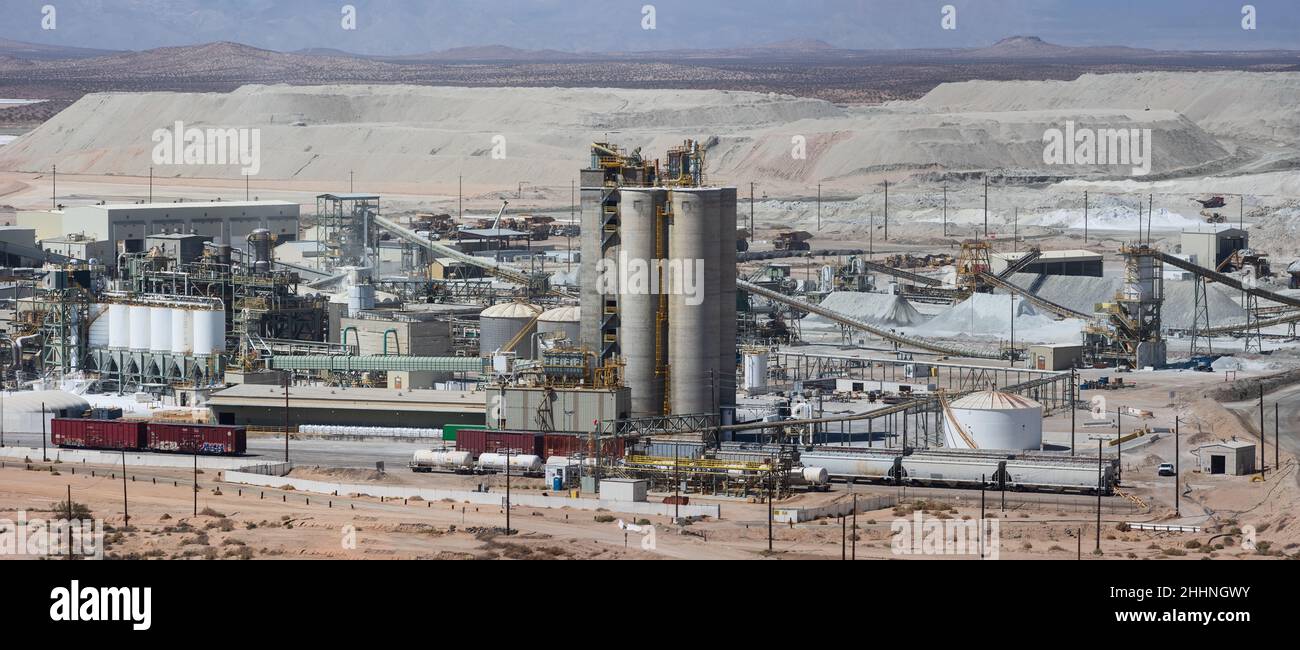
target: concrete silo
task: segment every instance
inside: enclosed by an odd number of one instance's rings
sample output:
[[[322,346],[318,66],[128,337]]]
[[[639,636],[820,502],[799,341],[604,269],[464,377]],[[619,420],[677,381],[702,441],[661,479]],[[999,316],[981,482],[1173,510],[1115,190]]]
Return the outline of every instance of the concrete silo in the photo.
[[[737,193],[736,188],[719,188],[720,200],[718,215],[718,254],[717,258],[719,327],[718,360],[718,404],[724,406],[734,406],[736,402],[737,350],[737,315],[736,311],[737,295],[736,287],[737,273],[736,259]]]
[[[666,256],[669,238],[666,215],[669,192],[661,188],[623,189],[622,194],[620,221],[621,249],[618,259],[620,320],[619,343],[625,365],[624,374],[626,384],[631,390],[631,410],[633,417],[660,415],[664,410],[666,385],[663,366],[668,360],[668,321],[660,318],[660,310],[667,312],[667,300],[661,305],[662,294],[667,285],[667,269],[659,262]]]
[[[672,412],[676,414],[710,413],[717,404],[719,376],[720,312],[719,234],[722,191],[718,189],[700,189],[686,188],[672,190],[671,201],[673,219],[670,231],[669,264],[673,276],[670,286],[669,356]]]

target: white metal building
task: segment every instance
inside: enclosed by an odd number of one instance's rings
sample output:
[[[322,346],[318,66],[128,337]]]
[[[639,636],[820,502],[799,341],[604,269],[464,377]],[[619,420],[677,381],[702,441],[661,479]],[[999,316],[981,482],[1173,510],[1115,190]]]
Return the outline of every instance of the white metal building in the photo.
[[[269,229],[281,241],[297,239],[300,208],[299,204],[283,201],[214,202],[131,204],[115,204],[69,207],[60,215],[54,212],[41,215],[46,228],[54,226],[49,220],[62,220],[55,229],[62,233],[78,232],[99,241],[125,242],[126,252],[142,252],[145,240],[149,235],[172,233],[196,234],[212,238],[213,242],[226,243],[240,248],[251,231],[261,228]],[[26,216],[20,214],[20,224]]]

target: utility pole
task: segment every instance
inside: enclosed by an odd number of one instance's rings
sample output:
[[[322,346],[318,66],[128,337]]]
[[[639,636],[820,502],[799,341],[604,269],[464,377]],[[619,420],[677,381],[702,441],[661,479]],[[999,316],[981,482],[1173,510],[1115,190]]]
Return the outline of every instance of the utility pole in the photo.
[[[48,462],[48,459],[46,447],[46,410],[45,403],[42,401],[42,415],[41,419],[42,429],[42,454],[43,462]]]
[[[246,196],[245,200],[249,201],[251,197],[250,180],[250,176],[245,173],[246,187]]]
[[[841,522],[841,561],[847,561],[847,518],[842,515],[840,516]]]
[[[755,184],[752,180],[749,185],[750,185],[750,239],[751,242],[756,239],[755,224],[755,220],[754,216],[755,212],[754,190]]]
[[[680,523],[680,480],[679,467],[678,446],[676,442],[673,443],[674,455],[674,471],[673,475],[674,485],[674,523]]]
[[[124,516],[124,527],[129,527],[129,512],[127,494],[127,482],[126,449],[122,448],[122,455],[123,481],[123,494]]]
[[[889,212],[888,209],[889,205],[888,200],[888,194],[889,184],[887,180],[884,183],[884,237],[887,242],[889,238],[888,231],[888,216]]]
[[[512,448],[508,447],[506,449],[506,501],[505,505],[506,525],[506,535],[511,535],[511,523],[510,519],[511,515],[511,454]],[[597,447],[600,444],[599,439],[597,439]]]
[[[852,537],[852,541],[851,560],[856,560],[856,543],[858,535],[857,531],[858,529],[856,524],[857,506],[857,496],[855,492],[853,497],[852,528],[853,526],[854,533]]]
[[[1280,427],[1279,412],[1280,402],[1275,402],[1275,469],[1280,467]],[[1,409],[0,411],[0,418],[3,417]],[[1,440],[0,442],[0,446],[3,446]]]
[[[984,174],[984,238],[988,239],[988,175],[986,171]]]
[[[1244,229],[1244,194],[1239,196],[1239,229]]]
[[[153,176],[154,168],[151,166],[149,169],[149,178],[148,193],[149,203],[152,204],[153,202]]]
[[[458,175],[458,219],[463,219],[463,175]]]
[[[1086,190],[1084,193],[1084,239],[1086,244],[1088,241],[1088,227],[1089,205],[1089,198],[1088,193]]]
[[[946,237],[947,235],[947,189],[946,184],[943,187],[943,236]]]
[[[3,387],[3,373],[0,373],[0,448],[5,447],[4,438],[4,395],[5,395]]]
[[[1010,317],[1010,350],[1009,348],[1010,367],[1014,368],[1016,357],[1014,343],[1014,323],[1016,315],[1015,304],[1016,297],[1014,293],[1010,293],[1011,312]]]
[[[767,477],[768,488],[767,492],[768,510],[768,549],[769,553],[773,552],[773,481],[770,468]]]
[[[817,184],[817,230],[820,231],[821,229],[821,184]]]
[[[1174,478],[1175,504],[1175,515],[1180,517],[1180,493],[1179,489],[1180,477],[1180,451],[1179,438],[1180,418],[1176,416],[1175,421],[1174,442],[1175,440],[1175,474]]]
[[[197,480],[198,472],[197,460],[200,441],[197,436],[193,445],[193,512],[194,516],[197,516],[197,497],[199,489]]]
[[[283,420],[284,424],[284,442],[285,446],[284,453],[284,463],[290,463],[289,450],[289,428],[290,430],[289,415],[290,408],[289,393],[292,376],[292,371],[285,371],[284,398],[285,396],[284,416]]]
[[[57,210],[57,164],[52,167],[52,193],[51,197],[52,201],[52,210]]]
[[[1095,552],[1100,555],[1101,508],[1103,488],[1102,453],[1102,438],[1098,437],[1098,481],[1097,498],[1096,521],[1096,545]]]
[[[1075,395],[1077,384],[1077,369],[1071,366],[1071,378],[1069,390],[1070,391],[1069,400],[1069,407],[1071,415],[1071,428],[1070,451],[1071,456],[1075,456],[1076,417],[1077,407]]]
[[[349,191],[350,193],[354,192],[354,172],[350,170],[349,175]]]
[[[68,539],[68,560],[73,560],[72,539],[72,521],[73,515],[72,510],[71,489],[71,485],[67,484],[66,511],[66,519],[69,532]]]
[[[1266,468],[1265,439],[1264,400],[1264,390],[1262,382],[1259,387],[1259,411],[1260,433],[1260,467],[1261,479],[1266,478]]]
[[[980,530],[977,539],[979,543],[979,552],[981,561],[985,557],[984,540],[985,536],[986,514],[986,501],[985,497],[986,483],[986,475],[981,474],[981,515],[979,521]]]

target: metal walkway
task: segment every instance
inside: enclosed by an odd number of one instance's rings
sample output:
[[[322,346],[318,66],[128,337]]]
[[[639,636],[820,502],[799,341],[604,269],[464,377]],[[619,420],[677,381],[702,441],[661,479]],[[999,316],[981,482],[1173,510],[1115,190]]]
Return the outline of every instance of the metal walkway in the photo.
[[[935,343],[924,339],[903,335],[878,327],[809,302],[772,291],[743,280],[737,280],[738,289],[787,305],[806,312],[816,314],[848,327],[868,332],[880,338],[918,349],[959,357],[993,359],[999,359],[1003,356],[999,351],[979,348],[962,348]]]

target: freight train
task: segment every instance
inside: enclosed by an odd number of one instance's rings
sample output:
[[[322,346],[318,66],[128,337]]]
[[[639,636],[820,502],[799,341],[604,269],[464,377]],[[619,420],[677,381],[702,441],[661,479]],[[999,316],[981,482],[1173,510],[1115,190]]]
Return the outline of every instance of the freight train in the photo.
[[[217,425],[151,422],[131,420],[108,420],[65,418],[53,418],[51,422],[51,442],[61,448],[168,452],[205,455],[243,455],[247,449],[247,436],[245,427]]]

